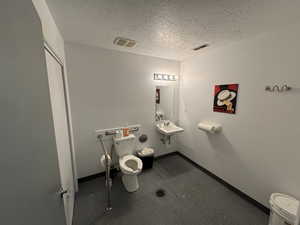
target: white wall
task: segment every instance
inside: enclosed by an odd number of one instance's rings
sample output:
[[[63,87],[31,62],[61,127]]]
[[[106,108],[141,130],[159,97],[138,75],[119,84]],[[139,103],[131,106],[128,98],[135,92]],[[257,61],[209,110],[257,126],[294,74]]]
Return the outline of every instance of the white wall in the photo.
[[[299,145],[300,131],[299,106],[300,92],[300,68],[299,64],[300,52],[300,32],[299,25],[274,32],[255,37],[221,48],[210,51],[206,49],[204,53],[183,62],[181,66],[180,109],[180,123],[185,129],[185,133],[181,136],[180,141],[183,146],[181,151],[191,159],[260,202],[267,206],[269,197],[272,192],[279,192],[288,193],[300,198],[299,160],[300,156]],[[240,84],[236,115],[217,113],[212,111],[213,101],[213,87],[217,84],[228,84],[235,83]],[[223,125],[223,132],[218,135],[209,135],[197,129],[197,123],[203,120],[209,120],[217,122]],[[287,93],[271,93],[264,90],[266,85],[273,85],[276,84],[290,84],[294,89]]]
[[[77,164],[79,177],[83,177],[103,171],[99,164],[100,150],[96,140],[95,130],[123,126],[129,124],[141,124],[142,128],[141,133],[146,133],[149,137],[148,145],[154,147],[157,155],[163,154],[174,150],[174,148],[167,149],[159,142],[159,137],[154,128],[155,104],[155,85],[159,84],[153,80],[153,73],[165,73],[178,75],[180,67],[179,62],[157,58],[110,50],[67,42],[66,45],[67,67],[68,65],[70,94],[72,109]]]
[[[42,225],[64,224],[64,217],[60,197],[55,194],[60,186],[59,173],[54,130],[51,109],[48,82],[44,55],[42,47],[43,43],[41,24],[30,0],[5,0],[0,2],[0,25],[1,29],[0,48],[0,93],[1,115],[0,120],[1,126],[0,143],[1,147],[0,168],[1,185],[0,200],[0,212],[1,224],[19,225],[20,224]]]
[[[67,78],[67,71],[65,59],[65,53],[64,40],[57,26],[45,0],[32,0],[33,3],[42,23],[42,27],[44,39],[51,48],[57,55],[64,64],[64,74],[66,80]],[[73,166],[74,180],[75,190],[78,190],[77,176],[76,165],[74,145],[73,130],[72,123],[70,124],[71,130],[70,129],[71,140],[71,144],[72,150],[71,148]],[[69,112],[68,110],[68,115],[70,119],[72,118],[71,111],[69,96],[68,84],[66,81],[65,86],[67,93],[67,101]]]

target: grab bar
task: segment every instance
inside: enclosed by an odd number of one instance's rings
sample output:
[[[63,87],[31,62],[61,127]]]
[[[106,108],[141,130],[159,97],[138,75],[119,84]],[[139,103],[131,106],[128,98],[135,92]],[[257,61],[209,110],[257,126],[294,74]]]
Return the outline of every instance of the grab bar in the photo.
[[[118,132],[125,128],[128,128],[130,133],[138,132],[141,126],[140,124],[136,124],[134,125],[130,125],[122,127],[114,128],[104,129],[96,130],[95,132],[98,138],[99,138],[100,135],[105,136],[112,136],[117,134],[117,132]]]
[[[111,194],[112,180],[110,177],[110,169],[109,158],[109,154],[105,146],[103,139],[103,135],[99,135],[98,138],[100,141],[102,148],[103,151],[105,156],[105,174],[106,176],[105,183],[107,195],[107,205],[105,209],[106,213],[107,212],[112,210],[111,198]]]

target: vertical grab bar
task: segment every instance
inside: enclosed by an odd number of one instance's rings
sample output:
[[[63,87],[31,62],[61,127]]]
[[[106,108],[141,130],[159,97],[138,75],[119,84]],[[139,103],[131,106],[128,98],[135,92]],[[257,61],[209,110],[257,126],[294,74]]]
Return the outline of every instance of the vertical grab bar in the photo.
[[[299,224],[300,220],[300,206],[299,204],[297,211],[296,220],[294,225],[299,225],[300,223]]]
[[[105,209],[106,213],[107,212],[112,210],[111,197],[111,191],[112,181],[110,177],[110,171],[109,156],[108,152],[104,144],[103,137],[104,136],[100,135],[98,137],[100,141],[102,148],[103,151],[105,156],[105,171],[106,169],[105,175],[106,173],[106,178],[105,182],[107,195],[107,205]]]

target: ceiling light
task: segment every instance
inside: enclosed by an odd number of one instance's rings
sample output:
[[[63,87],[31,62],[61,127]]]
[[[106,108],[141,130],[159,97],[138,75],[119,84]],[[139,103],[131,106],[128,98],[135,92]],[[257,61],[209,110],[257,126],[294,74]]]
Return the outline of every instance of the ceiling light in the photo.
[[[178,76],[165,74],[159,74],[155,73],[154,76],[154,80],[158,80],[169,81],[176,81],[178,78]]]

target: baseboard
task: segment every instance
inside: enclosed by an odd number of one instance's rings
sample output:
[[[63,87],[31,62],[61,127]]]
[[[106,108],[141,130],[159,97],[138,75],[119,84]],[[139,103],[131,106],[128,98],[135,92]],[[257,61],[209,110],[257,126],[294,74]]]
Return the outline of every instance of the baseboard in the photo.
[[[78,183],[82,183],[90,181],[98,178],[101,177],[105,176],[105,172],[106,171],[94,174],[84,177],[78,179]],[[165,154],[155,157],[154,160],[158,160],[159,159],[164,158],[171,155],[177,154],[177,152],[173,152]],[[112,173],[116,173],[120,171],[119,170],[115,168],[111,170]]]
[[[260,209],[265,213],[269,215],[271,210],[259,202],[252,198],[248,195],[230,184],[224,180],[208,170],[196,163],[186,156],[179,152],[176,152],[176,153],[189,162],[202,171],[216,180],[241,197],[251,203],[255,206]]]
[[[255,206],[261,210],[265,213],[269,215],[271,210],[259,202],[249,196],[240,190],[230,184],[224,180],[208,170],[196,163],[188,157],[177,151],[173,152],[158,156],[154,158],[155,161],[164,158],[174,155],[178,155],[192,164],[203,172],[205,173],[219,182],[235,193]],[[80,178],[78,180],[78,184],[93,180],[97,178],[105,176],[105,172],[101,172],[101,173],[94,174],[86,177]],[[118,169],[114,168],[111,171],[112,176],[116,175],[119,171]]]
[[[105,172],[106,171],[95,174],[84,177],[78,179],[78,183],[80,183],[78,184],[86,182],[99,178],[99,177],[103,177],[105,176]],[[110,172],[112,176],[113,176],[119,172],[119,170],[115,168],[112,168]]]
[[[94,174],[84,177],[78,179],[78,183],[82,183],[93,180],[94,179],[105,176],[105,171],[103,172],[99,172],[101,173]],[[171,152],[166,154],[160,155],[155,157],[154,160],[158,160],[175,154],[178,154],[177,150],[176,152]],[[119,171],[119,170],[115,168],[111,170],[112,175],[114,173],[120,172]]]
[[[164,154],[157,156],[155,156],[154,160],[157,160],[168,157],[169,156],[178,154],[180,152],[174,151],[176,152],[172,152]]]

